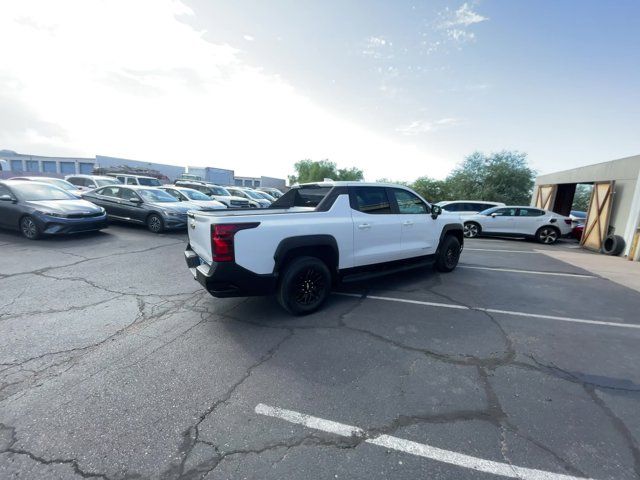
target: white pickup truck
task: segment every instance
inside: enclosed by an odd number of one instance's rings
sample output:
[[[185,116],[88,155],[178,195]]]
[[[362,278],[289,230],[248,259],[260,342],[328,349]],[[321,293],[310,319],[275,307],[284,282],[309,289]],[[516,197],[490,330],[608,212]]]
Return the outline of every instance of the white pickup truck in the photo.
[[[215,212],[188,212],[188,243],[185,253],[186,262],[196,280],[215,297],[227,297],[276,294],[279,302],[290,313],[298,315],[309,313],[321,307],[335,283],[359,280],[412,267],[433,264],[440,272],[448,272],[456,268],[463,244],[463,226],[458,217],[440,216],[441,207],[431,205],[410,189],[400,185],[356,182],[324,182],[295,186],[267,209],[230,210]]]

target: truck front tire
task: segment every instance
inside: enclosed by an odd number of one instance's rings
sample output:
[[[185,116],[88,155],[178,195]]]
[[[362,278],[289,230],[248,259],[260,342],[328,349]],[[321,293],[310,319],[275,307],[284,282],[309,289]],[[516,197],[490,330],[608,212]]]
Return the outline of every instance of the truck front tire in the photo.
[[[304,315],[316,311],[326,300],[331,290],[332,281],[331,274],[326,264],[318,258],[309,256],[301,256],[291,260],[285,267],[280,278],[277,295],[278,301],[283,308],[293,315]]]
[[[436,269],[440,272],[450,272],[455,269],[458,263],[461,251],[461,245],[459,240],[453,235],[446,235],[444,238],[438,252],[435,264]]]

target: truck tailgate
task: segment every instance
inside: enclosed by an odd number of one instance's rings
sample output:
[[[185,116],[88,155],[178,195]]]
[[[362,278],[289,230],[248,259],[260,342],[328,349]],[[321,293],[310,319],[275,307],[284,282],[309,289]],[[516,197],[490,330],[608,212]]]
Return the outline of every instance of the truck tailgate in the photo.
[[[211,243],[211,221],[209,216],[195,214],[189,211],[187,224],[189,243],[193,251],[204,261],[210,264],[212,260]]]

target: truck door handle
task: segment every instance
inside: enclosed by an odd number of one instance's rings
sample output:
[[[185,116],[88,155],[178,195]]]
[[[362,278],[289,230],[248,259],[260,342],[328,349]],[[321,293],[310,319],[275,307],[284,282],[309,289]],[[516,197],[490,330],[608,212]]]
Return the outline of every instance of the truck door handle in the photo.
[[[410,226],[414,224],[414,222],[409,220],[402,223],[404,224],[402,225],[406,226]]]
[[[362,230],[369,229],[371,228],[371,225],[367,223],[363,223],[358,225],[358,228]]]

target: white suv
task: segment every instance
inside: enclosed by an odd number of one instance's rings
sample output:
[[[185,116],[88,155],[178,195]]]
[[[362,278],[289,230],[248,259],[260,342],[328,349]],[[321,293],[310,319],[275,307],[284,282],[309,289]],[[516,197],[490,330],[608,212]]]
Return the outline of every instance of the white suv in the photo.
[[[74,185],[81,191],[85,191],[92,190],[97,188],[121,183],[118,179],[108,176],[104,176],[81,174],[74,174],[65,176],[65,180]]]
[[[474,238],[481,235],[509,236],[535,238],[538,242],[546,244],[553,244],[561,237],[571,233],[571,219],[553,212],[529,206],[508,206],[489,209],[484,211],[480,214],[464,217],[464,236],[468,238]]]

